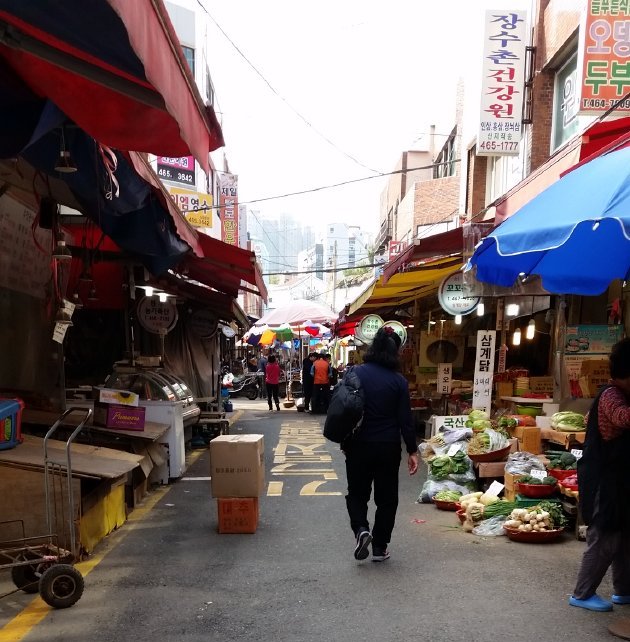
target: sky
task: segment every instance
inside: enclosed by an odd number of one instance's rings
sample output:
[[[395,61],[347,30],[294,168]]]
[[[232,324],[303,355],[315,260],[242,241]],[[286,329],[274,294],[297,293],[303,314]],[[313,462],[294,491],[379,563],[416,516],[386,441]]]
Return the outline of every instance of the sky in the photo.
[[[209,14],[208,31],[211,58],[208,62],[216,94],[215,108],[223,129],[226,146],[212,157],[217,169],[222,170],[224,153],[231,171],[239,176],[239,201],[268,217],[289,213],[320,230],[328,223],[343,221],[375,234],[378,228],[380,195],[387,181],[381,176],[331,189],[318,189],[334,184],[365,178],[393,170],[403,150],[428,149],[430,125],[436,126],[438,150],[455,123],[455,95],[458,78],[465,78],[474,88],[479,84],[483,13],[487,9],[507,8],[523,2],[478,0],[321,0],[315,4],[297,0],[240,0],[233,2],[202,0]],[[283,198],[268,198],[318,188],[313,193]]]

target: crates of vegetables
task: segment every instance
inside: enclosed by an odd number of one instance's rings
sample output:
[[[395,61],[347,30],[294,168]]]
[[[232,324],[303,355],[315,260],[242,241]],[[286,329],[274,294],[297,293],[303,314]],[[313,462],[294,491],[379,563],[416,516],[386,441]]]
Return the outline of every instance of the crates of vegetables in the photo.
[[[548,467],[549,474],[560,481],[567,477],[574,475],[577,469],[577,459],[572,453],[564,451],[547,450],[545,454],[549,462]]]

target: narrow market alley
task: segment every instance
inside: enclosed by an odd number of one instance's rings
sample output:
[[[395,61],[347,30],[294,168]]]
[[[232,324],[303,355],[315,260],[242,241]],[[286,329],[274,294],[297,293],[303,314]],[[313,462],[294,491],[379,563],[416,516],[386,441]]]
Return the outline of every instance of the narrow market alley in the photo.
[[[337,447],[321,438],[322,416],[296,413],[294,408],[270,413],[263,401],[237,401],[232,433],[262,433],[265,439],[266,489],[260,501],[260,521],[255,535],[218,535],[216,503],[210,495],[208,450],[194,451],[189,469],[182,480],[154,492],[126,525],[103,542],[92,559],[79,565],[85,577],[85,593],[76,606],[53,611],[38,598],[17,592],[0,600],[0,642],[25,642],[216,641],[357,642],[365,640],[394,641],[412,639],[449,642],[500,640],[504,642],[571,640],[595,641],[612,639],[605,629],[630,607],[616,607],[613,613],[592,613],[569,607],[567,601],[584,545],[566,534],[560,543],[537,545],[514,543],[504,537],[482,538],[463,533],[454,514],[416,503],[426,469],[412,479],[402,469],[398,518],[390,549],[393,557],[385,563],[358,562],[353,559],[354,544],[345,511],[343,458]],[[7,573],[0,576],[2,594],[12,589]],[[611,593],[608,579],[602,593]]]

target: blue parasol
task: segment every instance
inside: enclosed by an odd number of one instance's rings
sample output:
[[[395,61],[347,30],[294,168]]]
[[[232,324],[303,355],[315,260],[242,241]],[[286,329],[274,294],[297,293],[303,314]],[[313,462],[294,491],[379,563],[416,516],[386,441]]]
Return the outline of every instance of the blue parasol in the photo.
[[[572,170],[528,203],[500,225],[480,243],[465,269],[476,268],[476,278],[481,281],[508,287],[512,286],[520,276],[540,275],[544,289],[552,293],[591,295],[602,294],[613,279],[628,279],[630,275],[630,147],[625,147],[599,157]]]

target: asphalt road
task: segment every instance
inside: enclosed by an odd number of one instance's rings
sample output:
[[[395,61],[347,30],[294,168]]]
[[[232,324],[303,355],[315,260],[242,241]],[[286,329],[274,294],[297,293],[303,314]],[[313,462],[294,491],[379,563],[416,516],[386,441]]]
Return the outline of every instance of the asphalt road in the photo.
[[[254,535],[218,535],[215,499],[210,498],[209,475],[208,451],[198,454],[183,479],[171,485],[156,505],[108,538],[96,555],[103,558],[85,578],[85,594],[73,608],[54,611],[36,598],[19,593],[0,600],[0,642],[152,642],[161,641],[352,642],[418,639],[434,642],[484,641],[519,642],[570,640],[594,641],[614,639],[605,631],[609,623],[624,615],[630,617],[630,607],[617,607],[613,614],[594,614],[566,605],[584,545],[567,535],[559,544],[533,545],[509,542],[505,537],[481,538],[461,532],[454,514],[416,503],[423,478],[410,478],[402,468],[399,514],[390,549],[393,557],[385,563],[356,562],[353,557],[354,542],[345,511],[343,459],[336,446],[322,442],[302,451],[290,442],[319,436],[323,418],[285,409],[269,414],[265,402],[235,399],[235,409],[244,410],[231,431],[265,434],[267,481],[274,481],[274,495],[261,497],[259,529]],[[282,466],[276,456],[293,458],[294,466]],[[0,590],[10,588],[5,574],[0,576]],[[608,578],[600,593],[609,597],[611,589]],[[321,472],[290,474],[315,469]]]

